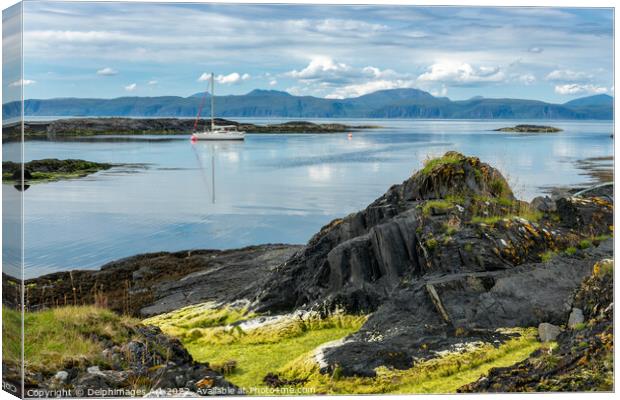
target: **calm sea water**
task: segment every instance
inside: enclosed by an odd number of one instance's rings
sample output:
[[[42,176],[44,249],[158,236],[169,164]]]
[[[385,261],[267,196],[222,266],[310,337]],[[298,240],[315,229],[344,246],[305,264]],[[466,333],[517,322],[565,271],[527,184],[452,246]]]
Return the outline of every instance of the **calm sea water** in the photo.
[[[109,261],[140,253],[198,248],[232,248],[263,243],[304,243],[327,222],[363,208],[393,185],[406,179],[429,157],[453,150],[476,156],[498,168],[505,174],[519,197],[529,200],[543,192],[542,186],[570,186],[590,181],[575,165],[575,160],[613,155],[612,122],[552,122],[565,131],[557,134],[529,135],[492,132],[494,128],[516,124],[525,121],[480,121],[340,120],[345,123],[382,125],[386,128],[353,133],[351,139],[345,134],[319,135],[248,135],[243,143],[192,143],[184,136],[152,141],[155,137],[136,137],[134,141],[26,142],[25,159],[58,158],[77,158],[102,162],[140,164],[132,167],[119,167],[80,179],[33,185],[25,192],[26,277],[31,277],[58,270],[98,267]],[[4,191],[16,191],[11,185],[4,185]],[[13,224],[15,220],[5,219],[2,224]]]

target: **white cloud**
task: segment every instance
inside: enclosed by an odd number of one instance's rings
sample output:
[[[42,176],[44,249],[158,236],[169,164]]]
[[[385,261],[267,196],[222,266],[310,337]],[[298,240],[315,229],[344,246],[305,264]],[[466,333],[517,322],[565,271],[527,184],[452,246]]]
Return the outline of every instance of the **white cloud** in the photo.
[[[541,53],[545,50],[543,48],[535,46],[528,48],[528,52],[535,53]]]
[[[118,71],[109,67],[107,67],[97,70],[97,74],[103,76],[110,76],[117,75],[118,73]]]
[[[199,78],[198,79],[199,82],[206,81],[210,80],[210,74],[205,72],[206,73],[201,74]]]
[[[217,75],[213,78],[219,83],[224,84],[235,84],[250,79],[251,77],[249,74],[245,73],[242,75],[236,72],[226,75]],[[198,79],[198,81],[206,81],[210,79],[210,73],[204,72]]]
[[[137,87],[137,85],[135,82],[124,87],[125,90],[129,92],[135,91]]]
[[[373,66],[358,67],[339,62],[327,56],[317,56],[312,58],[305,68],[289,71],[283,75],[298,80],[298,84],[287,89],[291,94],[323,96],[327,98],[338,99],[356,97],[380,90],[386,90],[400,88],[414,88],[419,86],[414,74],[398,72],[392,69],[383,69]],[[447,88],[441,88],[435,92],[440,95],[447,93]]]
[[[301,85],[291,88],[293,94],[303,94],[324,95],[328,98],[341,99],[339,98],[355,97],[379,90],[409,87],[413,87],[415,82],[411,75],[399,73],[390,69],[383,70],[374,66],[356,67],[340,62],[338,62],[327,56],[315,56],[304,69],[288,71],[284,76],[297,79]]]
[[[156,80],[150,80],[149,82],[148,80],[148,85],[157,85],[158,83],[158,81]]]
[[[140,40],[139,36],[132,35],[124,33],[111,31],[86,31],[64,30],[38,30],[34,31],[25,31],[25,37],[29,40],[41,41],[45,43],[63,42],[84,43],[90,43],[116,41],[131,42],[136,42]]]
[[[385,31],[389,29],[386,25],[370,23],[358,20],[348,19],[325,19],[316,23],[310,23],[306,26],[313,28],[318,32],[331,33],[341,33],[345,31],[354,32],[358,32],[364,34],[375,32]]]
[[[336,99],[340,99],[360,96],[377,91],[382,90],[402,88],[410,88],[414,87],[415,83],[414,81],[397,80],[374,80],[357,84],[353,84],[335,88],[331,93],[325,96],[327,98]]]
[[[418,78],[419,81],[426,82],[430,81],[447,83],[455,85],[464,85],[480,83],[498,82],[503,80],[506,77],[499,67],[489,67],[485,66],[475,67],[467,63],[447,62],[440,62],[430,66],[425,73],[421,74]]]
[[[293,78],[307,81],[318,80],[327,80],[331,78],[336,78],[340,80],[350,72],[353,71],[351,67],[343,63],[334,62],[331,57],[322,56],[318,56],[313,58],[307,66],[301,70],[293,70],[287,73],[286,75]]]
[[[591,94],[600,94],[608,92],[607,88],[590,84],[584,84],[570,83],[572,84],[555,85],[555,92],[562,95],[568,95]]]
[[[276,84],[279,82],[275,79],[273,79],[269,81],[269,85],[272,86],[278,85]]]
[[[25,86],[32,85],[36,83],[36,81],[27,79],[21,80],[22,79],[9,83],[8,87],[18,87],[22,85]]]
[[[587,81],[592,79],[593,77],[592,75],[584,72],[569,70],[568,68],[563,70],[555,70],[549,73],[545,78],[550,81],[563,82],[582,82]]]

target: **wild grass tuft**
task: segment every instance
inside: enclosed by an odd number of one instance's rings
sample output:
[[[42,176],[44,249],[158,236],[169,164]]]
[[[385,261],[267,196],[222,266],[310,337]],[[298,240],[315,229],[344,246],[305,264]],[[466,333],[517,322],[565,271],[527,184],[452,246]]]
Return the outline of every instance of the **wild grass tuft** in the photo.
[[[463,160],[463,156],[457,154],[451,153],[441,157],[428,159],[424,161],[424,168],[420,171],[424,174],[428,174],[432,172],[436,167],[452,164],[457,164]]]
[[[588,240],[584,239],[579,242],[578,247],[583,250],[584,249],[586,249],[592,246],[592,242]]]
[[[116,343],[126,342],[129,338],[129,327],[136,325],[138,321],[132,318],[120,316],[111,311],[91,306],[71,306],[25,313],[24,326],[24,356],[27,368],[31,370],[39,370],[52,371],[61,369],[68,360],[86,359],[91,364],[97,364],[100,360],[100,356],[102,349],[101,344],[91,339],[91,335],[107,338]],[[3,318],[11,320],[19,317],[19,312],[3,307]]]
[[[551,259],[557,255],[557,252],[553,251],[548,251],[544,253],[543,252],[540,256],[541,258],[541,262],[545,263],[550,261]]]
[[[446,200],[431,200],[424,203],[422,210],[423,215],[427,216],[431,215],[432,211],[434,210],[447,211],[453,208],[454,204]]]
[[[566,247],[565,251],[564,251],[566,255],[573,255],[577,253],[577,248],[572,246],[567,248]]]

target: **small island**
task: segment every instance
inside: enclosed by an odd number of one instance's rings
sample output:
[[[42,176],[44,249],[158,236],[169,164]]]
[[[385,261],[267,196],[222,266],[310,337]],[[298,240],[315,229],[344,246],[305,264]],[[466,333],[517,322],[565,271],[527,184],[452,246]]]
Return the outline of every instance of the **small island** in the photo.
[[[521,124],[513,127],[507,127],[496,129],[493,131],[509,132],[532,133],[548,133],[561,132],[562,129],[550,126],[536,125]]]
[[[78,159],[67,159],[63,160],[55,159],[42,159],[30,161],[24,164],[24,180],[30,182],[56,181],[57,180],[83,177],[96,172],[112,168],[114,164],[92,162]],[[21,180],[21,164],[5,160],[2,164],[3,169],[2,178],[3,182],[15,182]]]
[[[133,118],[99,117],[97,118],[73,118],[50,121],[24,121],[24,140],[43,140],[102,135],[169,135],[190,134],[194,131],[195,119],[163,118]],[[244,131],[248,134],[263,133],[342,133],[354,130],[378,128],[378,126],[361,125],[353,126],[337,123],[323,123],[319,124],[306,121],[292,121],[276,124],[257,125],[251,123],[215,118],[215,125],[235,125],[239,130]],[[15,124],[3,127],[3,142],[21,140],[21,124]],[[211,123],[211,119],[202,119],[196,124],[199,130],[208,128]]]

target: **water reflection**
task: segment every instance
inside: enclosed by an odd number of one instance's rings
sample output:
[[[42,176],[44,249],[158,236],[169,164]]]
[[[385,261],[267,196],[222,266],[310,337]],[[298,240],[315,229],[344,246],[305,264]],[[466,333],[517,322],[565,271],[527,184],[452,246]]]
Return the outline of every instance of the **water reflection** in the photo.
[[[216,160],[217,156],[224,157],[228,163],[239,163],[239,154],[238,149],[245,143],[236,141],[232,142],[218,141],[190,141],[197,163],[197,167],[200,171],[201,179],[206,189],[209,191],[212,205],[216,203],[216,167],[217,163]]]

